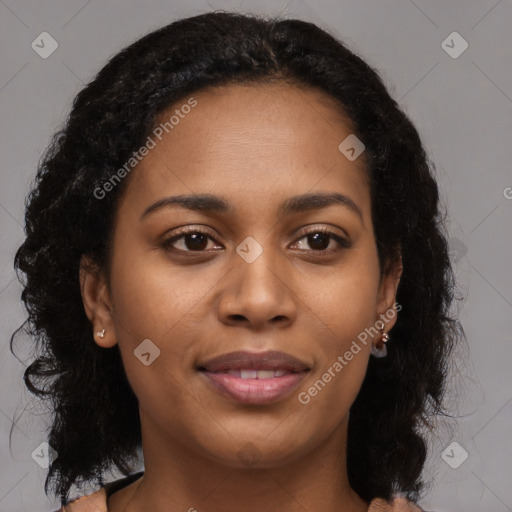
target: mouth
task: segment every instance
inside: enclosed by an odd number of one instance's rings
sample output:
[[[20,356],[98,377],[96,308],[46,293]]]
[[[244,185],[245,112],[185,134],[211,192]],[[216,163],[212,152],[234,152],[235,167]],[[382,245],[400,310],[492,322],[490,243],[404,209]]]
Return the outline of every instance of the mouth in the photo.
[[[201,363],[197,368],[205,378],[207,383],[211,389],[230,399],[240,403],[251,404],[265,404],[278,401],[289,395],[302,381],[310,369],[305,363],[290,355],[280,352],[273,351],[258,353],[240,351],[222,355]]]

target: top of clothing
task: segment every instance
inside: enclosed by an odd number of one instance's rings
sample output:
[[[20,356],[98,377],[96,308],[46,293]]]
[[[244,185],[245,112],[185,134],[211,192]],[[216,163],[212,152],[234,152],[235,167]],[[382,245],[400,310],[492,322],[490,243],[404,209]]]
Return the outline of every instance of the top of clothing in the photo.
[[[109,483],[94,493],[80,497],[69,502],[54,512],[108,512],[107,505],[107,499],[113,494],[119,490],[127,486],[142,476],[145,473],[142,471]],[[369,505],[368,512],[426,512],[417,505],[403,497],[395,497],[390,503],[380,498],[376,498],[371,501]]]

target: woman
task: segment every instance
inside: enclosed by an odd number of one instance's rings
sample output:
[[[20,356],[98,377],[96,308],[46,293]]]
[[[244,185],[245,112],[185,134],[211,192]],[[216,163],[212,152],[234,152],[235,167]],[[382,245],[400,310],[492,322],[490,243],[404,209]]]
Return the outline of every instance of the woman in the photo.
[[[438,201],[438,187],[416,129],[388,93],[375,71],[334,37],[310,23],[297,20],[266,19],[223,12],[183,19],[149,34],[116,55],[78,95],[66,125],[55,137],[41,164],[26,212],[26,239],[16,254],[16,265],[26,276],[23,298],[29,314],[28,325],[42,353],[25,371],[25,383],[34,394],[51,399],[55,415],[48,441],[54,452],[45,486],[61,498],[62,511],[239,510],[414,511],[424,485],[421,476],[427,447],[421,432],[443,408],[442,399],[449,356],[458,334],[448,310],[452,300],[453,279]],[[70,486],[94,481],[101,490],[70,502]],[[129,477],[104,485],[103,473],[113,467]],[[133,474],[139,447],[143,451],[144,471]]]

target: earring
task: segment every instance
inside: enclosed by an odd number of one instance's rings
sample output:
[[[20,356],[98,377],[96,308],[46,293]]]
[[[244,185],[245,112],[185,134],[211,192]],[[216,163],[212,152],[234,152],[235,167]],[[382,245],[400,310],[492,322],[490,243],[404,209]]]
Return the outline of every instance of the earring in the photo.
[[[382,358],[387,356],[387,349],[386,344],[389,340],[389,336],[386,332],[382,332],[381,338],[376,344],[371,346],[371,355],[372,355],[377,358]]]
[[[102,331],[99,331],[95,334],[100,338],[104,338],[105,332],[105,327]]]

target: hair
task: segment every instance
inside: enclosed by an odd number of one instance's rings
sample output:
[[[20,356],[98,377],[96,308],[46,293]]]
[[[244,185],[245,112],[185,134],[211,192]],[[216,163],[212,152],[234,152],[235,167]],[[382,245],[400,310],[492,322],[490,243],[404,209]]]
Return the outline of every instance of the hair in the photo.
[[[365,144],[364,158],[372,200],[372,217],[381,274],[401,255],[403,270],[396,298],[401,306],[385,358],[371,358],[361,390],[351,408],[348,427],[347,466],[350,486],[364,499],[389,498],[397,491],[416,501],[425,485],[421,477],[428,447],[422,429],[432,429],[432,417],[445,414],[446,375],[460,324],[449,314],[455,288],[434,166],[428,159],[417,130],[386,89],[377,72],[331,34],[312,23],[294,19],[269,18],[216,11],[176,21],[145,36],[116,54],[77,95],[65,124],[55,134],[40,161],[34,183],[26,201],[25,239],[15,255],[15,267],[23,286],[22,299],[29,316],[11,337],[11,343],[21,329],[32,337],[37,356],[24,372],[24,383],[33,394],[52,403],[53,422],[47,441],[59,455],[50,465],[44,488],[67,501],[71,485],[93,481],[103,485],[103,472],[116,467],[124,476],[131,473],[141,441],[138,401],[126,378],[118,347],[103,349],[93,341],[90,323],[84,310],[78,278],[81,255],[86,255],[109,276],[110,252],[116,209],[127,179],[109,193],[108,200],[98,200],[93,191],[111,178],[143,143],[162,113],[173,104],[202,89],[232,84],[260,85],[278,81],[314,88],[333,98],[350,121],[354,133]]]

